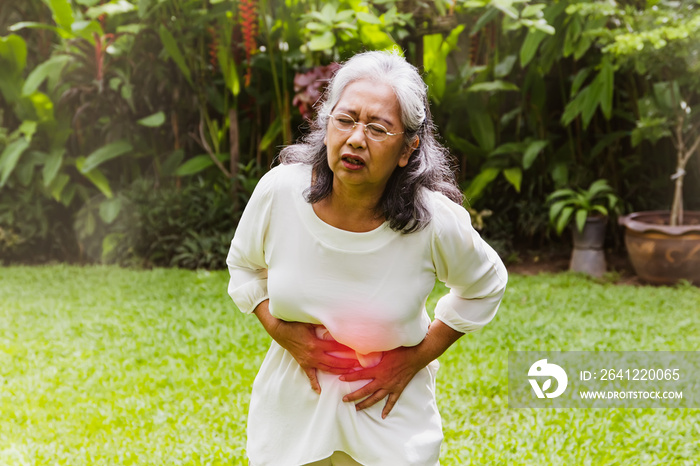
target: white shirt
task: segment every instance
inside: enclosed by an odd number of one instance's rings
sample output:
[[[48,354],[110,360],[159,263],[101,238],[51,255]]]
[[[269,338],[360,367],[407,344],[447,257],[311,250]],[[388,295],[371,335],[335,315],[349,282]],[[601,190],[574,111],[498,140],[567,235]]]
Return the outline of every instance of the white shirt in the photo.
[[[424,340],[430,321],[424,305],[437,277],[449,287],[451,292],[439,300],[434,316],[457,331],[468,333],[483,327],[494,317],[504,292],[508,273],[495,252],[476,233],[465,210],[440,193],[424,192],[433,218],[425,229],[407,235],[390,230],[388,222],[369,232],[359,233],[340,230],[323,222],[302,196],[311,183],[310,165],[283,165],[273,168],[259,182],[240,220],[227,260],[231,277],[228,292],[241,311],[250,314],[261,301],[270,298],[270,313],[279,319],[323,325],[332,338],[363,355],[390,350],[400,346],[414,346]],[[334,451],[343,451],[365,466],[437,465],[442,438],[441,423],[435,400],[436,361],[418,373],[408,385],[387,419],[381,420],[383,401],[357,413],[353,403],[344,403],[341,397],[365,385],[367,381],[341,382],[336,375],[318,371],[321,395],[315,393],[302,369],[287,351],[273,341],[254,383],[248,419],[248,454],[253,466],[296,466],[329,457]]]

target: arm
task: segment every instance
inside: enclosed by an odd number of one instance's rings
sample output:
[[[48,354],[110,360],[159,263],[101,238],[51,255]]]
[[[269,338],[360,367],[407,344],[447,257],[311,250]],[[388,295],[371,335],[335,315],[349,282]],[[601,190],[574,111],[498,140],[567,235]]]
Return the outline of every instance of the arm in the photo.
[[[374,379],[360,389],[345,396],[342,401],[351,402],[368,397],[356,405],[357,410],[365,409],[387,397],[387,401],[382,412],[382,418],[386,418],[398,400],[403,390],[418,372],[440,356],[455,342],[464,334],[454,330],[439,320],[434,320],[429,327],[427,335],[421,343],[413,347],[400,347],[384,353],[383,358],[377,366],[341,376],[340,380],[351,381],[369,379]]]
[[[307,323],[293,322],[287,322],[272,316],[269,310],[269,300],[263,300],[253,311],[267,332],[276,342],[290,353],[305,372],[310,381],[312,389],[320,394],[321,390],[316,373],[317,369],[336,374],[346,374],[359,364],[353,359],[337,358],[327,353],[335,351],[351,351],[348,347],[334,341],[323,340],[316,337],[315,325]]]

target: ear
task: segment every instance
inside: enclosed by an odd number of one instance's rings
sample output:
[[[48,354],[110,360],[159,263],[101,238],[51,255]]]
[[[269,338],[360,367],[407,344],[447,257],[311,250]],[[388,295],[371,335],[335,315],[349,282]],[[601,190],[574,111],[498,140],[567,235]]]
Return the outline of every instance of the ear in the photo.
[[[407,165],[410,158],[414,151],[419,147],[420,141],[419,137],[416,135],[415,141],[407,148],[399,159],[398,166],[403,168]]]

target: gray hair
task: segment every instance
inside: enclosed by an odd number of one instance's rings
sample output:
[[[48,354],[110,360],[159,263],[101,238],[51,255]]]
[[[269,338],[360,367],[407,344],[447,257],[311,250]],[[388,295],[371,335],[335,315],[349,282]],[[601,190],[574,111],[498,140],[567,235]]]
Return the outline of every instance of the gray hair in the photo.
[[[405,233],[410,233],[424,228],[431,219],[430,211],[422,194],[423,188],[442,193],[456,203],[462,204],[463,196],[457,185],[449,163],[449,152],[437,142],[428,103],[427,88],[416,68],[405,60],[398,50],[365,52],[354,56],[342,65],[330,82],[321,102],[317,118],[312,124],[311,132],[300,143],[285,147],[280,154],[281,163],[303,163],[312,165],[314,175],[311,185],[304,193],[307,203],[317,203],[332,193],[333,173],[328,166],[326,147],[324,143],[330,113],[334,109],[348,85],[356,81],[367,79],[388,84],[393,90],[400,106],[402,123],[404,127],[404,148],[408,149],[419,137],[419,145],[412,153],[406,166],[396,168],[388,181],[378,205],[378,211],[383,214],[392,229]]]

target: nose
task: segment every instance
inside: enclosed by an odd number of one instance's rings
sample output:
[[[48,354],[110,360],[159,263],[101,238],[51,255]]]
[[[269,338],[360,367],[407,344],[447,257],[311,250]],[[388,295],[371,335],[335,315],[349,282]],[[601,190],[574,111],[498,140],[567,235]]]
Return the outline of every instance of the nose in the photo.
[[[351,146],[355,148],[360,148],[365,147],[366,141],[366,128],[361,122],[357,122],[354,128],[350,131],[347,139],[347,143]]]

